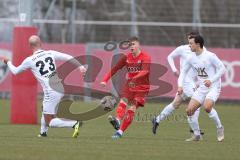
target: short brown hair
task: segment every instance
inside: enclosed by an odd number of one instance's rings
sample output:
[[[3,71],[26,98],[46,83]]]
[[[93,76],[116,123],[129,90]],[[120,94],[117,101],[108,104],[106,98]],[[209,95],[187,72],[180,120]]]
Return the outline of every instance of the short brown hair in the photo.
[[[197,31],[192,31],[188,33],[187,36],[194,36],[199,35],[201,34]]]
[[[127,39],[129,40],[127,41],[131,42],[135,41],[139,42],[139,38],[137,36],[134,36]]]
[[[203,49],[204,44],[204,40],[202,36],[200,35],[192,35],[192,37],[191,35],[189,39],[194,39],[194,42],[199,44],[201,49],[202,47]]]

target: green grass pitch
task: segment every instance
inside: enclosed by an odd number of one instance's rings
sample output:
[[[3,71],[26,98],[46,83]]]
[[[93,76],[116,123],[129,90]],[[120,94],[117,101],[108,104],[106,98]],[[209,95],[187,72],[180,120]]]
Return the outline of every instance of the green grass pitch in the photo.
[[[239,104],[227,104],[218,103],[216,108],[225,128],[225,138],[224,142],[216,142],[216,131],[215,126],[202,108],[199,119],[201,128],[205,133],[203,142],[186,142],[183,140],[189,137],[188,128],[186,121],[186,115],[184,111],[184,105],[159,126],[157,135],[153,136],[151,132],[151,127],[150,118],[155,114],[162,110],[166,103],[148,103],[145,108],[139,109],[133,123],[121,139],[112,141],[111,137],[114,131],[107,120],[107,115],[85,122],[81,129],[79,137],[76,139],[71,138],[73,129],[63,129],[49,128],[48,138],[38,138],[37,135],[39,132],[40,125],[14,125],[9,123],[9,101],[5,100],[0,100],[0,160],[79,160],[83,159],[92,160],[152,160],[156,159],[161,160],[184,160],[189,159],[210,160],[239,159],[240,147],[240,126],[239,122],[240,108]],[[94,107],[94,103],[75,102],[72,110],[82,112]],[[108,114],[115,114],[113,112]]]

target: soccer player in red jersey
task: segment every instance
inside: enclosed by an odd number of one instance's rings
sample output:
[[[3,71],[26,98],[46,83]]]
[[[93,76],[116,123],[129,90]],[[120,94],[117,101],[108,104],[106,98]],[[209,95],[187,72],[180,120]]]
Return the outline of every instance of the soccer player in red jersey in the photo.
[[[126,130],[133,120],[136,109],[144,106],[145,101],[145,97],[148,93],[150,88],[149,81],[150,67],[151,59],[149,55],[145,52],[140,49],[140,43],[138,37],[130,37],[129,40],[129,46],[130,52],[123,56],[111,70],[110,72],[105,75],[100,85],[105,86],[109,79],[119,70],[126,66],[127,70],[127,74],[126,77],[127,81],[122,90],[120,94],[121,98],[116,111],[116,117],[109,116],[109,121],[117,131],[111,138],[116,139],[122,137],[124,131]],[[129,103],[130,108],[126,109],[126,108]]]

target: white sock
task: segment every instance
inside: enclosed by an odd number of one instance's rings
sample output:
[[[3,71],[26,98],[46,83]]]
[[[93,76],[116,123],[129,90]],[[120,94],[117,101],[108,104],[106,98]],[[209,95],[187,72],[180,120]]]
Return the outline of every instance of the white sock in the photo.
[[[121,135],[123,135],[123,132],[120,128],[117,132]]]
[[[217,112],[213,107],[210,113],[208,113],[209,118],[213,120],[217,128],[221,128],[222,126],[222,125]]]
[[[198,119],[197,119],[193,116],[188,116],[188,122],[191,129],[193,130],[195,136],[196,135],[200,135],[200,131],[199,126]]]
[[[200,112],[200,107],[194,112],[195,113],[191,116],[194,121],[197,121],[194,123],[197,123],[198,127],[199,128],[200,128],[199,125],[198,119]]]
[[[200,106],[194,113],[192,116],[193,118],[194,119],[198,121],[199,116],[200,112]]]
[[[41,119],[41,127],[40,132],[41,134],[45,132],[47,133],[48,129],[48,126],[47,126],[45,121],[44,114],[42,114]]]
[[[67,128],[71,128],[75,125],[77,121],[64,119],[60,118],[55,118],[51,120],[49,126],[52,127],[56,127],[60,128],[63,127]]]
[[[165,118],[170,115],[175,109],[172,104],[171,102],[170,104],[165,107],[162,111],[156,118],[156,122],[159,123],[161,122],[159,121],[165,120],[163,119],[167,119]]]

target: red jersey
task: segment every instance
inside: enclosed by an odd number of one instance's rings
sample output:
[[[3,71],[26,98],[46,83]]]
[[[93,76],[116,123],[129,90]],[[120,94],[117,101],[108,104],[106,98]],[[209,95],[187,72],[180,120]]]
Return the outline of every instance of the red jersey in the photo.
[[[127,74],[126,76],[128,81],[127,82],[127,83],[132,82],[136,85],[135,86],[130,88],[130,90],[135,91],[148,91],[150,87],[149,83],[150,67],[151,60],[150,56],[146,53],[142,51],[141,52],[138,56],[134,57],[132,53],[129,53],[121,58],[116,65],[112,68],[110,72],[104,76],[103,82],[107,82],[117,71],[121,69],[125,66],[127,69]]]

